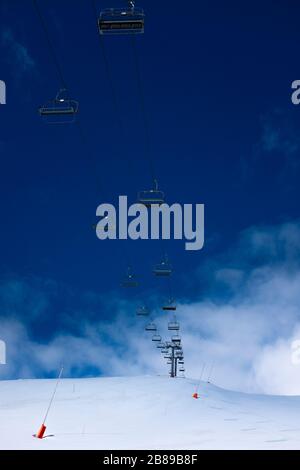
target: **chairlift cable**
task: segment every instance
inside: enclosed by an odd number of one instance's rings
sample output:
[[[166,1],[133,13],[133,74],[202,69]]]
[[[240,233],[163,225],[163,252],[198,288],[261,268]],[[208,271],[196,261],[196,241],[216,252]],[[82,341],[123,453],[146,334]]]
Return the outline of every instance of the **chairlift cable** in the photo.
[[[49,51],[52,57],[53,62],[56,68],[60,81],[62,88],[68,89],[64,75],[55,51],[55,49],[51,40],[48,29],[40,9],[37,0],[32,0],[33,4],[46,38],[48,46]],[[93,175],[95,179],[97,194],[102,186],[100,183],[100,176],[98,179],[98,170],[95,162],[93,156],[87,137],[82,126],[81,122],[78,120],[77,122],[81,139],[83,143],[86,148],[89,159],[94,171],[92,171]],[[126,266],[129,266],[128,262]]]
[[[145,148],[149,158],[150,170],[153,181],[156,181],[152,161],[149,154],[149,133],[148,124],[145,107],[145,102],[139,65],[135,42],[133,41],[133,46],[138,85],[140,94],[141,108],[144,122],[146,143]],[[49,49],[51,53],[54,65],[55,65],[61,84],[64,89],[67,89],[66,82],[59,62],[55,52],[54,47],[49,35],[48,29],[38,4],[37,0],[33,0],[33,4],[39,19],[47,41]],[[107,57],[102,39],[99,34],[100,43],[104,61],[113,99],[114,106],[117,117],[117,121],[119,125],[120,129],[122,129],[122,123],[119,116],[117,101],[115,90],[113,85],[111,73]],[[79,123],[80,134],[85,145],[88,147],[86,138],[82,128],[81,123]],[[92,4],[97,18],[97,13],[95,0],[93,0]],[[87,153],[91,156],[90,152]],[[92,161],[93,165],[94,166],[93,159]],[[94,175],[98,172],[94,173]]]
[[[147,118],[144,94],[137,51],[135,45],[134,39],[133,38],[132,47],[133,45],[134,66],[136,74],[139,93],[138,94],[140,102],[140,106],[142,113],[142,118],[145,130],[145,157],[147,157],[149,161],[149,167],[152,181],[154,188],[155,197],[157,198],[158,186],[152,159],[150,157],[150,141],[148,121]],[[99,31],[99,42],[104,61],[106,73],[111,91],[113,105],[119,126],[121,130],[123,129],[122,122],[120,118],[120,115],[117,96],[112,78],[112,75],[102,36]],[[92,0],[92,7],[97,21],[97,25],[99,28],[96,0]],[[129,2],[129,6],[134,9],[134,2]],[[130,161],[128,161],[129,166],[132,166]]]
[[[153,161],[150,154],[150,136],[148,120],[146,111],[144,90],[143,85],[139,62],[138,53],[136,45],[135,37],[132,37],[131,39],[134,61],[138,89],[139,93],[140,105],[144,127],[145,139],[145,156],[149,162],[149,168],[151,177],[153,182],[157,182],[156,174],[155,174]]]
[[[95,186],[96,194],[98,195],[102,195],[103,198],[103,184],[101,180],[96,162],[94,158],[94,155],[92,151],[86,134],[82,125],[82,122],[78,119],[77,123],[79,130],[79,132],[82,142],[86,149],[86,153],[90,162],[91,168],[92,166],[92,171],[93,177],[95,181]]]
[[[62,87],[67,90],[68,89],[64,75],[58,59],[52,42],[50,36],[47,26],[41,11],[38,4],[38,0],[33,0],[33,4],[40,22],[42,29],[44,32],[48,46],[49,51],[52,57],[53,62],[56,68]],[[89,157],[92,168],[93,177],[95,178],[96,189],[96,193],[98,193],[101,186],[100,183],[100,178],[98,175],[98,170],[94,161],[92,157],[92,153],[88,144],[81,122],[79,120],[77,121],[80,133],[81,139],[84,145],[87,149],[87,153]]]
[[[172,285],[171,284],[171,280],[169,276],[167,280],[168,282],[168,288],[169,296],[170,300],[173,299],[172,293],[173,293]]]
[[[51,53],[53,62],[56,68],[61,84],[63,89],[68,89],[66,83],[64,76],[62,72],[62,69],[55,53],[54,47],[49,35],[48,29],[38,4],[38,0],[32,0],[36,12],[45,35],[46,40],[48,44],[49,50]]]
[[[102,36],[98,33],[100,47],[103,59],[107,78],[110,89],[112,100],[114,110],[116,117],[116,121],[120,130],[123,131],[123,126],[122,121],[120,117],[120,114],[118,102],[117,95],[113,81],[112,76],[111,70],[106,52],[104,42]],[[98,19],[97,12],[96,0],[91,0],[93,10],[97,23]]]
[[[112,75],[111,67],[110,66],[105,47],[104,40],[100,34],[98,34],[98,38],[101,52],[104,64],[105,72],[110,91],[112,102],[113,112],[114,112],[117,125],[121,134],[124,135],[124,128],[123,123],[121,117],[119,102],[118,101],[117,94]],[[96,0],[91,0],[91,4],[94,16],[95,16],[97,26],[98,28],[98,18],[97,11]],[[131,172],[133,168],[132,163],[128,158],[127,160],[128,166]]]
[[[113,109],[116,117],[116,121],[120,131],[123,133],[123,124],[120,115],[119,107],[116,90],[114,84],[112,77],[112,74],[105,48],[104,41],[101,35],[98,34],[99,39],[99,43],[102,55],[105,68],[105,71],[110,90],[113,105]],[[98,21],[98,16],[97,11],[96,0],[91,0],[92,9],[97,23]],[[129,259],[126,264],[128,268],[131,268],[131,263]],[[128,159],[128,164],[131,171],[132,165]]]

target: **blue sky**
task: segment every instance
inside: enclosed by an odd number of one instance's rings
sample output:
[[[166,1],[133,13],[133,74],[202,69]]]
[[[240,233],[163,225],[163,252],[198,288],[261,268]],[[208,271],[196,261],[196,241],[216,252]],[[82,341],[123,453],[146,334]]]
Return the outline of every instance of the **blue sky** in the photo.
[[[118,195],[125,194],[134,202],[138,191],[149,188],[151,181],[144,151],[144,131],[131,43],[129,37],[105,38],[104,45],[117,98],[118,114],[114,107],[91,2],[64,0],[40,0],[39,4],[71,95],[80,102],[80,122],[87,139],[87,146],[81,139],[78,125],[57,127],[47,126],[38,118],[37,107],[56,94],[60,84],[42,29],[30,0],[1,1],[1,26],[0,35],[1,79],[7,83],[7,105],[0,107],[0,149],[1,153],[0,208],[2,216],[0,277],[1,281],[1,315],[6,321],[14,321],[26,329],[26,335],[37,344],[46,344],[61,334],[76,334],[84,319],[92,326],[111,321],[124,303],[125,317],[131,321],[135,300],[120,292],[119,284],[129,260],[142,279],[138,297],[150,297],[154,305],[160,302],[165,290],[151,278],[151,268],[161,257],[161,243],[153,241],[98,241],[92,229],[97,205],[103,202],[115,202]],[[145,34],[137,39],[150,136],[150,152],[160,184],[169,202],[205,203],[205,248],[198,252],[186,252],[182,241],[170,242],[166,248],[176,270],[174,289],[183,303],[191,304],[207,298],[223,303],[236,295],[216,282],[209,266],[218,264],[218,270],[242,264],[248,274],[263,265],[284,264],[293,264],[287,254],[272,258],[267,244],[249,262],[247,245],[243,244],[237,261],[234,255],[245,232],[266,226],[272,234],[288,223],[298,226],[299,208],[299,109],[291,103],[291,82],[299,77],[297,60],[299,37],[297,20],[300,7],[293,1],[254,1],[248,6],[235,1],[219,2],[190,2],[188,9],[180,2],[140,2],[146,13]],[[97,9],[123,4],[117,0],[113,5],[108,1],[97,2]],[[91,373],[88,359],[77,374]],[[107,333],[103,341],[110,347],[114,339]],[[38,367],[38,374],[43,375],[54,371]],[[35,369],[34,365],[26,373],[30,375]],[[276,247],[282,242],[275,237]]]

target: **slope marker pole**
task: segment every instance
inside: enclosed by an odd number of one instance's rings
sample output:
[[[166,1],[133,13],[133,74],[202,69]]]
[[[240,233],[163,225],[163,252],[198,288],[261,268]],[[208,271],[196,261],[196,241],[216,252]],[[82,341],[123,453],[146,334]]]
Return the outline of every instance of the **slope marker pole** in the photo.
[[[198,391],[202,378],[206,365],[206,363],[203,363],[202,369],[199,381],[196,387],[196,389],[192,396],[193,398],[197,399],[199,398]]]
[[[40,428],[38,432],[34,437],[39,438],[37,439],[42,439],[46,430],[46,426],[45,423],[49,413],[51,407],[53,403],[54,398],[58,387],[58,385],[62,376],[63,371],[64,367],[62,366],[60,370],[60,372],[56,382],[55,387],[48,406],[44,419]]]
[[[215,364],[213,361],[211,367],[209,374],[208,373],[207,383],[211,383],[212,372],[213,372]]]

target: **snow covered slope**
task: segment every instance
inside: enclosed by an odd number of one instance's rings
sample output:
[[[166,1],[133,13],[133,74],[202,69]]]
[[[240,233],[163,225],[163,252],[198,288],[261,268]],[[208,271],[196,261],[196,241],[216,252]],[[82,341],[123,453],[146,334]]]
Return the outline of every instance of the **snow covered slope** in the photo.
[[[171,379],[164,377],[145,377],[132,378],[63,379],[60,384],[47,423],[46,439],[40,440],[31,437],[39,428],[55,383],[53,380],[34,380],[4,381],[0,382],[0,449],[185,449],[300,449],[300,397],[279,397],[252,395],[223,390],[211,384],[202,383],[199,388],[200,399],[196,400],[192,398],[196,382],[189,379]]]

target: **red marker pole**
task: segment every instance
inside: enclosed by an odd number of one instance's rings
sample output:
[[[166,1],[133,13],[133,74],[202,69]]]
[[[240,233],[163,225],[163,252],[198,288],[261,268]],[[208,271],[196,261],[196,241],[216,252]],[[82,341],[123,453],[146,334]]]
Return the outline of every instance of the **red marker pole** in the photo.
[[[36,438],[41,439],[44,437],[44,434],[46,430],[46,426],[45,423],[47,418],[54,399],[57,389],[58,385],[62,375],[64,367],[62,366],[58,377],[56,382],[54,390],[47,409],[44,419],[40,428],[35,436]]]

